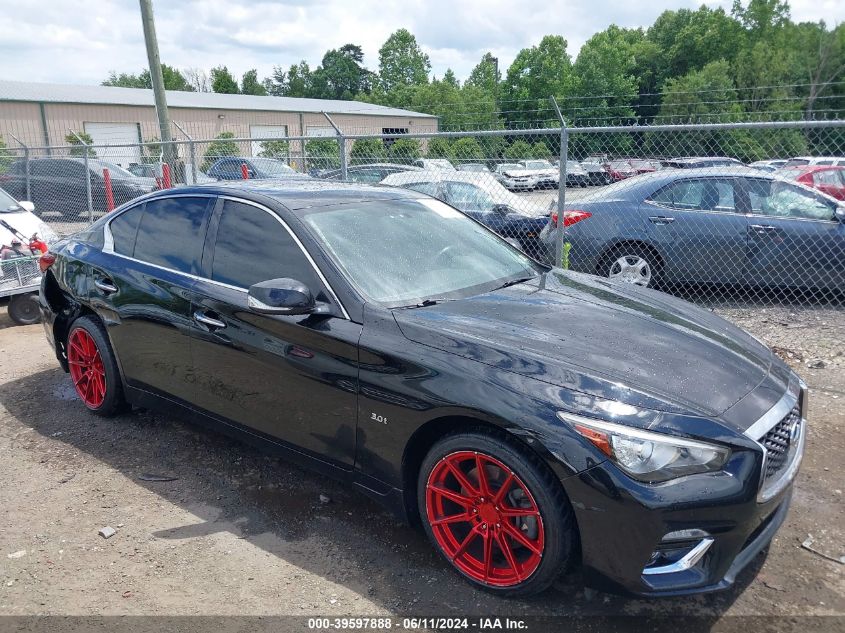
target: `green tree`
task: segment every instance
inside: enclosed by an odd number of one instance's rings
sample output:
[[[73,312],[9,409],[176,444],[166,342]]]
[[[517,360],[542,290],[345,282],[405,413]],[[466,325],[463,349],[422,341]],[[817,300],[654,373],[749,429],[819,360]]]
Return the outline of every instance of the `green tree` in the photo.
[[[543,127],[547,125],[557,126],[559,123],[549,101],[550,96],[561,98],[571,93],[575,86],[576,82],[570,57],[567,52],[567,42],[563,37],[548,35],[541,40],[539,45],[521,50],[509,68],[501,91],[508,127],[517,128]]]
[[[150,73],[148,69],[144,69],[137,75],[124,73],[118,74],[114,71],[110,72],[108,79],[102,82],[103,86],[110,86],[151,89],[152,85]],[[189,83],[184,75],[177,69],[162,63],[161,67],[165,90],[184,91],[195,91],[195,88]]]
[[[72,146],[69,152],[71,156],[84,156],[86,153],[86,145],[93,145],[93,140],[91,136],[83,131],[78,131],[75,133],[70,133],[65,136],[65,141],[67,144]],[[87,153],[89,157],[96,157],[96,151],[92,148],[87,148]]]
[[[386,159],[387,153],[382,139],[376,138],[359,139],[354,141],[350,154],[351,164],[364,164],[376,162],[382,162]]]
[[[261,148],[259,153],[259,157],[274,158],[287,161],[290,156],[290,149],[288,141],[279,139],[280,140],[269,140],[261,142]]]
[[[545,142],[541,141],[536,141],[531,147],[531,158],[540,159],[550,159],[551,153],[548,147]]]
[[[306,61],[302,60],[297,64],[292,64],[286,72],[279,66],[274,67],[271,77],[264,80],[264,86],[268,93],[275,96],[306,97],[311,96],[313,78],[311,69]]]
[[[4,138],[0,134],[0,173],[4,173],[8,170],[9,166],[14,160],[14,155],[9,151],[5,142]]]
[[[363,66],[363,50],[359,45],[347,44],[337,49],[328,50],[322,60],[321,65],[316,68],[312,76],[309,96],[316,98],[337,99],[351,100],[360,92],[369,92],[372,86],[373,78],[373,73]]]
[[[201,171],[206,171],[220,158],[230,156],[238,156],[240,153],[237,143],[231,140],[235,137],[234,133],[226,131],[217,135],[216,139],[209,144],[205,153],[203,162],[201,166]]]
[[[519,160],[528,159],[532,157],[533,150],[531,145],[522,139],[517,139],[506,148],[504,150],[503,154],[504,158],[511,160]]]
[[[334,138],[316,138],[305,143],[305,150],[307,161],[309,168],[318,169],[335,169],[340,167],[340,161],[339,144]]]
[[[435,137],[428,140],[427,147],[426,157],[431,159],[442,158],[450,158],[452,155],[451,141],[445,137]]]
[[[790,12],[788,0],[749,0],[745,8],[739,0],[734,0],[732,14],[739,22],[752,36],[756,40],[770,36],[773,31],[783,29],[790,21]]]
[[[459,163],[480,161],[486,158],[482,147],[476,139],[471,137],[464,137],[458,139],[453,143],[451,148],[452,152],[452,158]]]
[[[403,163],[409,163],[421,157],[421,146],[418,139],[400,138],[393,142],[388,149],[388,157],[391,161]]]
[[[233,94],[237,94],[239,91],[237,82],[226,66],[220,66],[211,69],[211,84],[213,92],[218,93]]]
[[[391,34],[379,50],[379,81],[382,89],[385,93],[389,93],[398,88],[405,86],[421,85],[427,83],[431,66],[429,58],[421,49],[415,37],[406,29],[402,28]]]
[[[264,96],[267,95],[267,91],[265,87],[258,79],[256,69],[251,69],[244,73],[242,77],[240,92],[243,94]]]
[[[498,64],[495,57],[489,52],[484,54],[481,60],[472,70],[464,85],[474,86],[483,90],[491,95],[495,95],[497,91],[498,85],[501,80],[501,74],[498,70]]]

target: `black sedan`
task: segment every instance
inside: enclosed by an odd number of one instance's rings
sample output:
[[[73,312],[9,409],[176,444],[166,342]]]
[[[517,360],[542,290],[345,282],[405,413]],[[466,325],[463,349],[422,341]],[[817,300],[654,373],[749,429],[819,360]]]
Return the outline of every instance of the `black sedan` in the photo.
[[[589,584],[644,595],[686,594],[725,588],[768,543],[784,520],[804,445],[807,396],[801,380],[758,341],[715,315],[653,291],[538,265],[485,227],[440,200],[404,189],[324,182],[320,183],[249,182],[158,192],[119,209],[45,254],[40,301],[47,336],[85,406],[94,414],[111,415],[131,404],[177,411],[347,481],[411,521],[420,521],[435,547],[469,582],[504,595],[532,594],[546,588],[571,563],[581,563]]]

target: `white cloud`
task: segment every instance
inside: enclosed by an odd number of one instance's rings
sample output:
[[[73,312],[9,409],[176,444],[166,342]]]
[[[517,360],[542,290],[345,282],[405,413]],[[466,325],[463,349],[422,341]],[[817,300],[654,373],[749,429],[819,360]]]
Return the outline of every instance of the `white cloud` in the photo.
[[[700,6],[701,0],[655,0],[648,2],[618,2],[526,0],[374,0],[282,0],[258,2],[254,0],[155,0],[156,22],[162,60],[174,66],[207,68],[224,63],[236,76],[255,66],[263,77],[270,73],[274,65],[288,66],[304,58],[315,67],[326,50],[352,42],[363,46],[367,66],[376,69],[379,48],[391,32],[401,27],[409,28],[432,59],[433,71],[439,78],[451,66],[459,78],[465,77],[487,49],[500,58],[500,67],[505,70],[521,48],[537,44],[544,34],[562,34],[567,40],[573,57],[589,36],[613,23],[627,27],[648,26],[663,10]],[[9,79],[79,83],[100,83],[110,71],[137,72],[147,65],[137,0],[92,3],[82,0],[20,0],[6,5],[0,27],[0,76]],[[845,20],[845,3],[840,0],[792,0],[792,17],[797,21],[825,19],[830,25]],[[704,3],[730,10],[731,0],[711,0]]]

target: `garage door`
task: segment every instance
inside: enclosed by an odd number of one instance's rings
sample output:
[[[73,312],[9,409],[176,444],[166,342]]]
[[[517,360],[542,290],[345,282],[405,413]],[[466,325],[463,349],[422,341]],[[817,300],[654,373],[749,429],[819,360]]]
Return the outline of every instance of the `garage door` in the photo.
[[[136,144],[140,142],[139,123],[118,123],[84,122],[84,130],[93,140],[97,157],[117,164],[126,167],[132,164],[141,162],[141,152],[139,146],[129,147],[106,147],[112,145]]]
[[[287,137],[287,126],[283,125],[250,125],[250,138],[257,139],[274,139]],[[288,154],[286,147],[282,147],[278,144],[267,145],[266,141],[253,141],[251,144],[251,152],[252,156],[260,156],[266,154],[278,158],[287,159]]]

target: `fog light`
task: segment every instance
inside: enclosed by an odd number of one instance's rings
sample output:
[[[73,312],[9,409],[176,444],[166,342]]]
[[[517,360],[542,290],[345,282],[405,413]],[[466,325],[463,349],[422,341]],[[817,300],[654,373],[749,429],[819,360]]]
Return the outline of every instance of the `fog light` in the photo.
[[[667,541],[667,537],[684,535],[688,532],[704,532],[700,530],[680,530],[666,535],[661,543],[651,556],[649,561],[643,571],[643,575],[652,575],[676,573],[687,570],[693,567],[702,559],[714,541],[714,539],[709,537],[691,541],[672,538]]]

